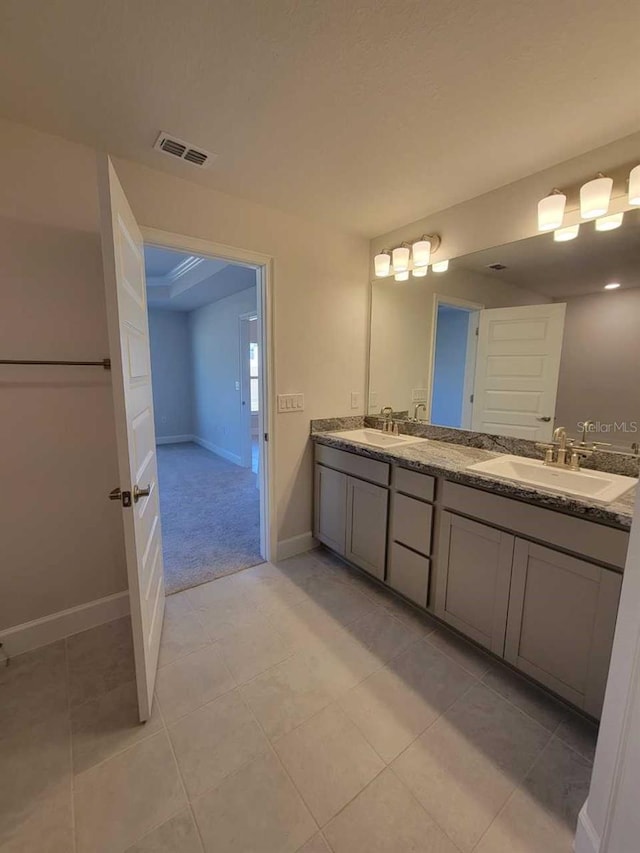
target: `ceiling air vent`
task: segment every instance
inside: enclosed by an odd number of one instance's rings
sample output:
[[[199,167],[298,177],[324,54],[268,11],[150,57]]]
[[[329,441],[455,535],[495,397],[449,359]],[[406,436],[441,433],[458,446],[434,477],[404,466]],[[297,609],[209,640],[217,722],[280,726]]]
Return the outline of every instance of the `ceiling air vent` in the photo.
[[[207,167],[216,159],[217,155],[192,146],[187,142],[161,131],[154,145],[154,149],[185,161],[200,167]]]
[[[507,266],[501,263],[495,263],[487,265],[487,269],[488,268],[495,271],[501,271],[507,269]]]

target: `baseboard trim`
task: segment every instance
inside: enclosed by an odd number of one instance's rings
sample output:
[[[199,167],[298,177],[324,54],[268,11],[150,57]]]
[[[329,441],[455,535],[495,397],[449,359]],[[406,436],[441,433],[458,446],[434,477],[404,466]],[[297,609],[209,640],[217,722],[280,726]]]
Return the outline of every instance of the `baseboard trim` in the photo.
[[[242,460],[240,456],[224,449],[208,441],[197,436],[193,436],[191,440],[206,449],[239,466],[242,466]]]
[[[186,434],[182,435],[164,436],[162,437],[156,436],[156,445],[161,445],[177,443],[194,442],[194,437],[190,434]]]
[[[278,541],[277,546],[277,560],[283,560],[306,552],[318,547],[320,543],[314,537],[311,531],[285,540]]]
[[[588,799],[584,804],[579,815],[576,834],[573,847],[575,853],[599,853],[601,846],[600,839],[589,817],[587,809],[588,803]]]
[[[23,653],[129,614],[129,592],[125,591],[108,596],[25,623],[13,627],[0,632],[0,640],[3,652],[10,657]]]

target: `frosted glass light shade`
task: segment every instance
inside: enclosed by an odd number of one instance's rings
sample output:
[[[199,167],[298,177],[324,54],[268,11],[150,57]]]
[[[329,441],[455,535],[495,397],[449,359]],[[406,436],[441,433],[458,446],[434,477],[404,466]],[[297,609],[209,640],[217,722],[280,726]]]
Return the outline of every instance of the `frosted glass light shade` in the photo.
[[[439,273],[447,271],[449,266],[449,259],[445,260],[439,261],[432,264],[432,270]]]
[[[565,227],[554,231],[554,241],[559,242],[565,242],[574,239],[578,236],[580,225],[576,224],[574,225]]]
[[[629,178],[629,204],[635,206],[640,205],[640,164],[631,170]]]
[[[620,288],[620,283],[616,282],[607,283],[604,287],[605,290],[614,290]]]
[[[391,256],[387,253],[380,253],[374,256],[374,261],[375,275],[378,277],[385,277],[390,274],[391,260]]]
[[[542,199],[538,204],[538,230],[542,232],[551,231],[560,227],[563,221],[566,202],[566,196],[562,193],[554,193]]]
[[[423,267],[428,266],[430,260],[431,248],[431,242],[428,240],[420,240],[412,244],[413,266],[416,267]]]
[[[428,272],[428,266],[423,266],[421,267],[414,267],[412,271],[413,277],[425,277]]]
[[[406,270],[404,271],[396,272],[394,275],[394,279],[399,282],[406,281],[409,279],[409,272],[410,271]]]
[[[410,250],[408,247],[400,247],[393,249],[392,256],[394,273],[407,271],[409,266]]]
[[[580,192],[580,205],[581,215],[583,219],[591,219],[605,215],[609,207],[610,200],[613,184],[613,179],[606,177],[599,177],[582,185]]]
[[[598,231],[608,231],[616,229],[622,225],[624,214],[621,212],[596,219],[595,228]]]

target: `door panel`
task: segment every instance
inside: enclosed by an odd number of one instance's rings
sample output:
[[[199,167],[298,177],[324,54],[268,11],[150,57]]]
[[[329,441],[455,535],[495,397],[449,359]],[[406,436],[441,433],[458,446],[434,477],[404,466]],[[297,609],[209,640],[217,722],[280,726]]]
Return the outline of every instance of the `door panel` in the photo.
[[[605,689],[621,586],[621,575],[588,562],[517,538],[515,548],[505,656],[508,661],[594,716],[599,716]]]
[[[442,513],[438,565],[444,576],[439,585],[440,590],[436,604],[436,614],[454,627],[499,655],[503,655],[507,616],[514,537],[489,526],[460,517],[446,511]]]
[[[540,441],[550,439],[553,431],[558,380],[566,305],[558,304],[482,310],[480,316],[472,421],[472,429],[481,432],[498,433]]]
[[[347,477],[347,508],[346,557],[354,563],[380,579],[384,579],[386,558],[388,489],[351,477]]]
[[[104,156],[99,164],[102,246],[109,334],[120,485],[120,489],[133,495],[135,486],[149,490],[149,495],[122,507],[140,720],[147,720],[151,712],[164,610],[164,587],[161,526],[159,511],[155,434],[153,411],[145,276],[142,237],[110,161]]]
[[[316,463],[315,470],[315,501],[314,536],[341,555],[345,555],[346,533],[346,526],[347,478],[345,474],[323,466]]]

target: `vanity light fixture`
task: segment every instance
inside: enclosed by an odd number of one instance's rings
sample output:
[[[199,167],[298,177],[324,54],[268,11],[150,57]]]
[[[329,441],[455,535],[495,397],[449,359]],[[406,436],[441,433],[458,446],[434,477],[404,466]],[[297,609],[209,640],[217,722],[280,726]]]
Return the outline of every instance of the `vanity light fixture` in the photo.
[[[394,273],[402,273],[408,271],[410,255],[410,248],[404,245],[393,249],[392,254]]]
[[[600,172],[598,177],[584,184],[580,190],[580,210],[582,219],[592,219],[603,216],[607,213],[609,206],[611,194],[613,186],[613,179],[605,176]]]
[[[640,205],[640,164],[631,170],[629,178],[629,191],[628,196],[629,204],[635,206]]]
[[[566,202],[566,195],[556,188],[553,188],[552,193],[538,202],[538,231],[545,232],[555,230],[561,226],[563,221]]]
[[[449,266],[449,259],[436,262],[432,263],[432,270],[437,273],[446,272]]]
[[[416,267],[414,266],[412,273],[413,277],[425,277],[428,272],[428,266]]]
[[[596,219],[595,226],[596,231],[608,231],[616,229],[622,225],[624,215],[623,212],[621,212]]]
[[[399,282],[403,282],[409,280],[409,271],[407,270],[395,272],[394,277],[395,281]]]
[[[389,276],[391,267],[391,257],[389,253],[384,251],[375,255],[374,260],[375,273],[376,277],[385,277]]]
[[[559,242],[564,242],[572,240],[578,236],[579,230],[579,223],[574,225],[568,226],[554,231],[554,241]]]
[[[431,249],[431,241],[426,236],[412,244],[412,253],[413,267],[416,268],[427,267],[430,261]]]
[[[620,283],[616,282],[607,283],[604,287],[605,290],[614,290],[620,288]]]

